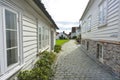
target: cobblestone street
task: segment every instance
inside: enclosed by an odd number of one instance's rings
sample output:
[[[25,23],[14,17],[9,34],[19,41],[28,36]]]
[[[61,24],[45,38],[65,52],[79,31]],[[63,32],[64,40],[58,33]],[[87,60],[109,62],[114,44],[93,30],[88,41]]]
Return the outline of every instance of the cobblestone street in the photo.
[[[80,46],[81,45],[76,45],[74,40],[70,40],[69,42],[63,45],[62,50],[58,55],[57,61],[56,64],[56,68],[55,68],[56,70],[54,80],[116,80],[115,78],[102,68],[97,64],[90,58],[84,53],[81,51]]]

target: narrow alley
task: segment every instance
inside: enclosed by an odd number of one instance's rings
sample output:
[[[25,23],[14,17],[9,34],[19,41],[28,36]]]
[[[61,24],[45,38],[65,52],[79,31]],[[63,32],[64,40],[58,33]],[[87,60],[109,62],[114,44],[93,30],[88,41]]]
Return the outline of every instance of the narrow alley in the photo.
[[[84,53],[82,51],[80,47],[80,45],[76,45],[74,40],[70,40],[69,42],[63,45],[62,50],[60,53],[59,55],[58,53],[58,58],[56,64],[56,70],[54,80],[116,80],[115,78],[102,68],[95,62]]]

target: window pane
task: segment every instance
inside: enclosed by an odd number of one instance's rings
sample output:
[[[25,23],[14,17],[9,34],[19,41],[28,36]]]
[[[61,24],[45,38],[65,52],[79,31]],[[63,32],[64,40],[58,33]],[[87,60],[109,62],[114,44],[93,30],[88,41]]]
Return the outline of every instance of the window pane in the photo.
[[[41,28],[39,28],[39,41],[41,41]]]
[[[102,45],[99,45],[99,55],[101,59],[102,56]]]
[[[99,18],[100,23],[102,23],[103,17],[103,13],[102,4],[100,7]]]
[[[41,49],[41,28],[39,26],[39,49]]]
[[[13,64],[18,62],[18,57],[17,48],[9,50],[7,50],[7,66],[9,66]]]
[[[41,41],[41,34],[39,34],[39,41]]]
[[[17,29],[17,26],[16,28],[17,24],[16,14],[7,10],[5,10],[5,14],[6,24],[6,29]]]
[[[41,42],[39,42],[39,49],[41,49]]]
[[[6,38],[7,48],[9,48],[17,46],[17,32],[16,31],[12,31],[6,30]]]

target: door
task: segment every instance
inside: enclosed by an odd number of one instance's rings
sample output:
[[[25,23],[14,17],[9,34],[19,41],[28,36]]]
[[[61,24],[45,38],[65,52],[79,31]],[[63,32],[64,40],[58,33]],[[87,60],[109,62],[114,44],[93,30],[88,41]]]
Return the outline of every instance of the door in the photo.
[[[103,46],[101,44],[97,44],[97,56],[96,56],[99,60],[99,61],[103,63]]]
[[[54,33],[55,32],[51,31],[51,50],[55,49],[54,48]]]

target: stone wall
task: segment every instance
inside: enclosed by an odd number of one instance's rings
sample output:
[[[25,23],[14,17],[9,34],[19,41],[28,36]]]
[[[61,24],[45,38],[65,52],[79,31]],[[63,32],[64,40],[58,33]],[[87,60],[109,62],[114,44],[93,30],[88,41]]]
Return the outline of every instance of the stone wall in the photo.
[[[97,49],[97,44],[101,44],[103,48],[103,60],[102,64],[109,68],[110,68],[111,72],[114,72],[119,78],[120,76],[120,44],[111,43],[106,41],[107,42],[103,41],[97,41],[85,39],[84,41],[82,38],[81,44],[84,49],[85,49],[87,54],[91,56],[93,57],[91,58],[93,58],[97,61],[99,61],[97,57],[97,52],[98,54]]]
[[[108,43],[104,43],[104,58],[103,56],[104,60],[104,64],[108,65],[109,66],[113,69],[113,72],[116,72],[114,73],[119,74],[120,77],[120,45],[112,44]]]

